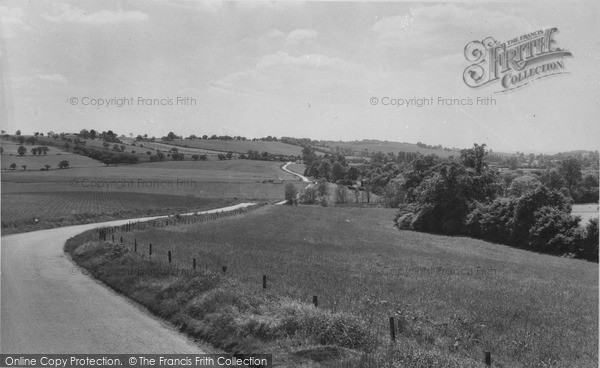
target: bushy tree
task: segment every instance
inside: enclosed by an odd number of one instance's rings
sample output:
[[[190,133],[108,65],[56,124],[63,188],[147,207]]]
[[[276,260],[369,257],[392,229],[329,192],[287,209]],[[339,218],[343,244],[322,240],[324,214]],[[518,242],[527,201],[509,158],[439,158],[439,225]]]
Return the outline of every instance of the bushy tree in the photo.
[[[548,253],[560,254],[569,253],[574,253],[578,245],[582,240],[578,232],[580,219],[562,211],[555,207],[545,206],[534,212],[533,224],[529,230],[529,239],[528,244],[531,248]]]
[[[529,231],[535,223],[535,213],[543,207],[553,207],[559,211],[568,214],[571,212],[571,205],[561,193],[549,189],[544,186],[540,186],[534,190],[524,194],[518,201],[514,211],[513,225],[510,232],[511,243],[519,246],[523,246],[529,243]]]
[[[296,197],[297,191],[295,186],[291,183],[287,183],[285,186],[284,190],[285,198],[290,205],[293,204]]]
[[[518,197],[530,191],[534,190],[538,187],[542,185],[541,181],[535,177],[528,175],[525,175],[518,177],[513,180],[508,188],[507,193],[509,196]]]
[[[317,192],[319,196],[326,196],[328,193],[328,182],[325,178],[321,178],[317,183]]]

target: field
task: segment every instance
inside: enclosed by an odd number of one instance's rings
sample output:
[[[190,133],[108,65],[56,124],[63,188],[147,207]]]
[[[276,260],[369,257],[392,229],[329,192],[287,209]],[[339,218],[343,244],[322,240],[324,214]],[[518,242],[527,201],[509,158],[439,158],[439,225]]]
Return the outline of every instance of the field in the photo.
[[[574,204],[572,207],[572,214],[582,217],[580,223],[583,227],[587,224],[590,219],[594,218],[599,219],[599,204]]]
[[[280,169],[281,163],[262,161],[238,160],[221,161],[190,161],[178,162],[170,161],[133,165],[103,166],[39,172],[7,171],[2,173],[2,233],[23,231],[46,227],[62,226],[76,223],[96,221],[103,219],[132,217],[149,213],[169,213],[174,209],[180,212],[187,208],[195,208],[211,203],[229,203],[241,200],[264,201],[278,201],[284,198],[284,184],[289,181],[302,188],[298,178]],[[45,219],[38,224],[32,221],[41,216]]]
[[[457,157],[461,154],[456,151],[437,150],[419,147],[418,145],[409,143],[391,142],[372,142],[368,141],[364,142],[359,141],[351,142],[343,142],[327,141],[322,143],[330,148],[340,147],[341,148],[351,148],[355,153],[359,153],[366,149],[370,152],[375,152],[379,151],[384,153],[388,153],[392,152],[397,153],[402,151],[405,152],[418,152],[424,155],[434,154],[444,158],[446,158],[452,155]]]
[[[49,192],[36,193],[2,194],[2,233],[5,234],[84,223],[106,221],[114,219],[147,216],[145,215],[179,213],[191,209],[204,210],[222,206],[235,202],[230,200],[221,200],[170,195],[156,195],[141,193],[77,191],[58,192]]]
[[[33,155],[29,152],[23,156],[18,156],[17,149],[20,145],[14,142],[2,140],[0,143],[4,151],[0,156],[0,166],[3,170],[11,170],[9,166],[13,163],[17,164],[16,171],[23,170],[22,165],[27,165],[27,171],[38,171],[47,164],[51,166],[50,170],[58,170],[58,162],[65,160],[69,161],[70,167],[87,168],[103,166],[101,162],[96,161],[87,157],[66,152],[55,147],[48,146],[49,150],[46,155]],[[41,145],[22,145],[29,150],[33,148]]]
[[[149,151],[153,154],[158,150],[162,150],[165,154],[173,148],[178,148],[178,151],[186,156],[185,160],[191,160],[191,155],[196,154],[201,155],[206,154],[211,159],[216,159],[216,156],[219,152],[201,149],[177,147],[173,145],[157,142],[137,142],[131,139],[124,139],[122,144],[126,146],[125,152],[130,153],[134,151],[145,159],[143,160],[148,162],[147,153]],[[85,145],[103,149],[103,141],[97,140],[87,140]],[[113,143],[108,147],[112,149]]]
[[[238,153],[244,154],[251,150],[261,153],[265,151],[272,154],[291,155],[301,155],[301,147],[280,142],[252,141],[233,141],[211,140],[175,140],[170,143],[178,146],[203,149],[223,152],[232,151]]]
[[[484,351],[491,351],[495,367],[596,367],[598,356],[598,265],[592,263],[537,254],[468,238],[439,236],[396,230],[392,225],[394,211],[385,209],[348,209],[311,207],[267,206],[249,215],[200,224],[159,228],[125,234],[128,238],[136,237],[138,244],[152,243],[157,252],[172,251],[174,261],[188,269],[192,258],[197,258],[201,267],[215,271],[226,265],[228,274],[248,290],[260,289],[261,275],[267,274],[270,292],[308,303],[317,294],[320,307],[333,311],[351,313],[369,324],[373,332],[385,341],[389,315],[398,318],[402,329],[401,342],[416,345],[425,351],[439,351],[451,360],[455,358],[481,361]]]

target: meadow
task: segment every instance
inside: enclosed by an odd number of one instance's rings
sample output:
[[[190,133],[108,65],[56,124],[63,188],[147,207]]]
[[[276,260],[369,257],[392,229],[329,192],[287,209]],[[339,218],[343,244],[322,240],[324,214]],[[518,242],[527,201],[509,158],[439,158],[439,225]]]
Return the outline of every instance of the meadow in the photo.
[[[243,154],[247,153],[249,150],[258,151],[259,153],[266,152],[277,155],[301,155],[301,147],[280,142],[254,141],[236,141],[214,140],[173,140],[171,143],[178,146],[201,149],[225,152],[230,151]]]
[[[225,161],[169,161],[132,165],[104,166],[45,171],[6,171],[2,173],[2,230],[3,234],[80,223],[150,214],[165,214],[199,208],[212,203],[216,205],[244,200],[274,202],[284,198],[284,184],[289,181],[297,185],[298,189],[303,188],[297,177],[280,169],[281,163],[264,161],[229,160]],[[36,217],[44,219],[38,223],[33,222]]]
[[[11,141],[1,140],[0,144],[4,151],[0,156],[0,166],[2,170],[12,171],[9,166],[13,163],[17,164],[15,171],[23,171],[22,165],[27,165],[26,171],[38,171],[46,165],[51,165],[50,170],[58,170],[58,163],[64,160],[69,161],[70,167],[89,168],[104,166],[101,162],[96,161],[87,157],[70,153],[48,145],[49,150],[46,155],[32,155],[28,150],[42,145],[23,145],[29,152],[23,156],[18,155],[17,150],[20,144]]]
[[[590,219],[594,218],[599,219],[599,206],[596,202],[591,204],[576,204],[572,205],[572,215],[580,216],[581,220],[580,225],[581,223],[584,227]]]
[[[282,349],[289,354],[324,349],[318,342],[361,350],[366,348],[365,336],[374,336],[378,353],[386,355],[387,367],[456,367],[477,366],[486,351],[491,351],[494,367],[596,367],[598,358],[598,264],[539,254],[463,237],[448,237],[398,230],[393,227],[394,210],[305,206],[266,206],[247,215],[198,224],[163,227],[125,233],[126,242],[132,243],[135,238],[142,254],[151,242],[157,258],[171,250],[175,266],[189,270],[192,258],[197,258],[200,270],[218,276],[223,265],[227,267],[226,280],[237,296],[261,294],[261,275],[267,275],[268,291],[259,300],[258,315],[249,316],[223,298],[219,299],[221,315],[232,317],[231,335],[239,330],[235,321],[262,321],[250,331],[258,336],[260,341],[269,341],[269,331],[280,331],[282,314],[290,313],[290,303],[305,312],[314,295],[318,296],[319,310],[334,313],[323,318],[344,319],[346,328],[333,333],[345,337],[326,339],[320,331],[318,340],[287,337],[268,346],[272,349]],[[189,309],[190,299],[176,297],[169,306],[162,305],[155,310],[170,316]],[[399,332],[396,349],[389,350],[388,319],[391,315],[397,319]],[[153,282],[154,291],[172,287],[173,278]],[[139,290],[133,299],[153,305],[152,297]],[[127,288],[119,278],[112,278],[116,288]],[[186,320],[184,330],[200,326]],[[82,244],[85,236],[72,242],[71,248]]]

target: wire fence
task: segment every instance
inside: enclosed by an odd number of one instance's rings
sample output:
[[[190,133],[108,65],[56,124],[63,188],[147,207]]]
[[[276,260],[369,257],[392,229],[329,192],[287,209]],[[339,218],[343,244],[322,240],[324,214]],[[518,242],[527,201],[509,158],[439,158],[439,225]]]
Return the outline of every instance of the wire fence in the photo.
[[[120,226],[97,228],[98,239],[112,244],[126,246],[134,253],[142,257],[154,260],[166,267],[172,267],[179,274],[194,274],[201,267],[200,260],[200,255],[195,256],[185,253],[176,259],[174,253],[170,250],[165,251],[156,245],[153,247],[152,243],[144,244],[138,243],[137,238],[128,238],[125,234],[135,231],[174,226],[196,224],[233,216],[244,215],[265,205],[265,203],[258,203],[247,207],[226,211],[178,215],[146,221],[133,221]],[[391,316],[389,320],[389,338],[391,343],[396,341],[397,334],[404,332],[404,321]],[[491,352],[485,351],[483,361],[487,367],[492,365]],[[268,286],[267,274],[262,274],[262,289],[266,290]],[[220,263],[220,272],[227,275],[228,269],[227,264]],[[315,307],[319,307],[319,299],[317,295],[312,295],[312,303]],[[202,265],[208,270],[209,264],[203,254]],[[220,260],[212,261],[213,268]]]

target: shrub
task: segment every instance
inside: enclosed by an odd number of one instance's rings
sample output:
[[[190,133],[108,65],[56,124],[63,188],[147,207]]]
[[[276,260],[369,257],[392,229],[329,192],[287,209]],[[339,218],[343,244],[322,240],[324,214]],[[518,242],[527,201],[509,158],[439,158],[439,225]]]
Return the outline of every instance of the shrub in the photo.
[[[578,231],[580,219],[569,214],[565,213],[554,207],[545,206],[535,212],[533,225],[529,231],[529,240],[528,245],[537,250],[541,250],[545,252],[558,254],[565,253],[573,253],[581,241],[581,237]]]

